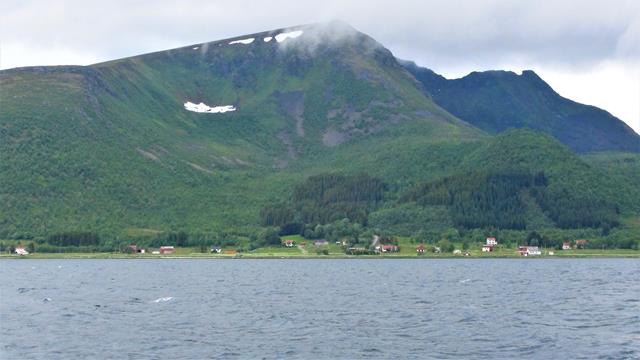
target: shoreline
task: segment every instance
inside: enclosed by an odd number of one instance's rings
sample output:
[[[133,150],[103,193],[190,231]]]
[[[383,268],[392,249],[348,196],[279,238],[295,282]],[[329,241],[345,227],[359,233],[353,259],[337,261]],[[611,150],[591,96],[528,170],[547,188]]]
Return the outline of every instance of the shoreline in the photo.
[[[232,255],[220,255],[198,254],[159,256],[146,256],[110,253],[102,253],[32,254],[24,256],[12,255],[0,255],[0,260],[41,260],[102,259],[147,260],[193,259],[212,260],[227,260],[280,259],[293,259],[297,260],[306,259],[313,260],[317,259],[346,260],[370,259],[382,260],[405,259],[426,260],[457,259],[463,260],[474,259],[521,259],[525,260],[546,259],[583,259],[606,258],[635,259],[640,259],[640,251],[633,253],[619,253],[611,251],[613,253],[577,254],[533,256],[527,257],[516,255],[476,256],[442,255],[423,255],[419,256],[395,255],[295,255],[284,255],[278,254],[268,255],[262,254],[258,255],[244,254],[240,256]]]

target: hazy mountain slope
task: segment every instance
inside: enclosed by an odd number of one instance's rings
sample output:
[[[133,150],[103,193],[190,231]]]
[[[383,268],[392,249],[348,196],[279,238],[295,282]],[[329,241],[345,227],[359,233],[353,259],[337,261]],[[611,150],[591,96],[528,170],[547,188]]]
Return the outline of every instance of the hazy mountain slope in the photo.
[[[497,133],[510,128],[529,128],[549,133],[578,153],[609,150],[640,152],[640,136],[623,122],[605,111],[596,107],[580,104],[560,96],[533,71],[523,71],[522,75],[504,71],[474,72],[460,79],[448,80],[428,69],[419,67],[410,62],[402,62],[406,69],[412,73],[423,85],[425,90],[440,105],[456,116],[490,133]]]

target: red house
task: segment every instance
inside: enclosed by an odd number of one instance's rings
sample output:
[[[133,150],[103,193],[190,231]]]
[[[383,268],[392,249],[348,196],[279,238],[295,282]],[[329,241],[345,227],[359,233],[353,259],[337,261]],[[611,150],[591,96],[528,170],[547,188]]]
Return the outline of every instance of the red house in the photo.
[[[175,250],[174,246],[161,246],[160,249],[160,254],[171,254],[175,252]]]
[[[570,250],[571,248],[571,243],[568,241],[564,241],[562,246],[562,250]]]
[[[425,246],[422,244],[421,244],[417,246],[416,250],[418,254],[423,254],[425,251]]]

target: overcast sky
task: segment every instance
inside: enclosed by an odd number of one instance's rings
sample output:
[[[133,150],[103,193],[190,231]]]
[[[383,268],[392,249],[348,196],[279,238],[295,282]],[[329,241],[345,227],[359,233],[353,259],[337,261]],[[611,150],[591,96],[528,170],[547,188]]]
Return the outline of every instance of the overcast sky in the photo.
[[[546,1],[496,0],[421,0],[376,1],[372,0],[282,0],[260,1],[225,0],[159,0],[144,2],[116,0],[3,0],[0,4],[0,69],[31,65],[86,64],[238,35],[294,25],[340,19],[377,39],[398,57],[412,60],[450,78],[463,76],[473,70],[505,69],[519,72],[523,69],[533,69],[562,95],[577,101],[601,107],[623,120],[640,133],[640,0],[554,0]]]

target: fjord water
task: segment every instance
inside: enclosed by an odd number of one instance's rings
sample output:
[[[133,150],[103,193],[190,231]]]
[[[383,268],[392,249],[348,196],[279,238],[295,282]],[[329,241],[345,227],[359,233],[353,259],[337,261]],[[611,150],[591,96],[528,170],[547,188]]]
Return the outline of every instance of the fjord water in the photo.
[[[296,358],[307,359],[358,358],[613,358],[640,358],[640,261],[633,259],[360,260],[228,260],[160,259],[156,260],[21,260],[0,262],[0,359],[168,358],[173,359]]]

